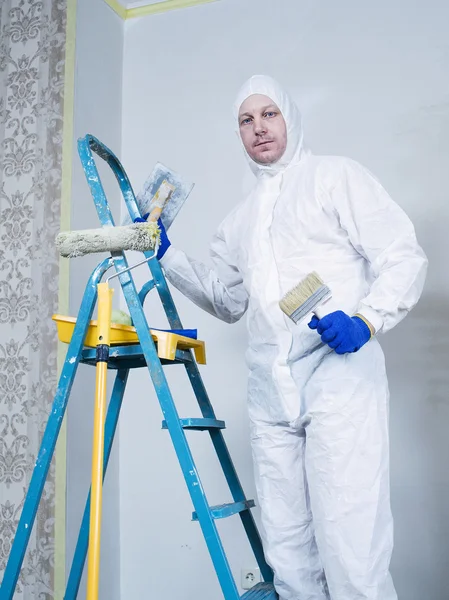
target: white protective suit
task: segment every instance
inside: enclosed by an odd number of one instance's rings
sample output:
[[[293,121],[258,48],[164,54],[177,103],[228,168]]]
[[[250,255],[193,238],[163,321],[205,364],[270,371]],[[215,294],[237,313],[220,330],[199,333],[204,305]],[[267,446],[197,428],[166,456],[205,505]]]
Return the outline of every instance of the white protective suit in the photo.
[[[183,251],[170,247],[161,263],[170,282],[199,306],[226,322],[234,323],[248,311],[249,346],[247,356],[249,371],[248,401],[258,497],[262,513],[263,535],[266,560],[274,568],[276,589],[283,600],[395,600],[397,596],[388,570],[393,544],[393,529],[389,493],[388,389],[383,352],[375,337],[358,352],[341,356],[333,352],[305,322],[295,326],[282,312],[278,303],[281,297],[311,271],[317,271],[332,290],[332,300],[324,306],[327,313],[340,309],[351,315],[358,311],[372,323],[377,332],[387,332],[406,316],[421,296],[428,262],[416,239],[412,223],[371,174],[354,161],[341,157],[315,156],[304,149],[300,113],[286,93],[270,78],[256,75],[243,86],[235,105],[235,120],[242,102],[252,94],[264,94],[273,100],[281,110],[287,125],[287,149],[279,162],[262,167],[247,157],[257,178],[252,192],[221,224],[211,244],[212,269],[186,256]]]

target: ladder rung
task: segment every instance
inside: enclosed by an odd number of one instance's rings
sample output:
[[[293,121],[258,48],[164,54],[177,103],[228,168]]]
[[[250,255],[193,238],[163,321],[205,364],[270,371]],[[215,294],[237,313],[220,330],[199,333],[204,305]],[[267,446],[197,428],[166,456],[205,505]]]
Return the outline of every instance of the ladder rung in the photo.
[[[243,501],[214,506],[210,507],[210,511],[213,518],[216,519],[226,518],[244,511],[254,507],[255,505],[254,500],[246,500]],[[192,521],[197,521],[198,517],[196,512],[193,512],[192,517]]]
[[[275,591],[273,584],[264,582],[257,585],[247,592],[242,596],[241,595],[241,600],[278,600],[278,597]]]
[[[108,369],[131,368],[139,368],[147,366],[142,350],[141,346],[136,344],[131,344],[128,346],[117,346],[111,347],[108,364]],[[178,349],[176,353],[176,361],[168,361],[165,359],[160,359],[163,365],[171,365],[171,364],[192,362],[192,357],[188,351]],[[96,348],[86,348],[85,347],[82,352],[81,362],[92,366],[96,366]]]
[[[210,418],[190,418],[186,419],[181,419],[180,422],[183,428],[189,430],[199,430],[222,429],[226,428],[225,422],[221,420],[218,420]],[[162,423],[162,429],[169,429],[165,420]]]

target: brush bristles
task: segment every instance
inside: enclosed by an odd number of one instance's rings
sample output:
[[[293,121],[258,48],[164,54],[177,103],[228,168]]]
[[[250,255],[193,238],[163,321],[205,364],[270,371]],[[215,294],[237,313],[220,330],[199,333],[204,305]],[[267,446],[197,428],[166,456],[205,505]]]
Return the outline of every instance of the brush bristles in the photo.
[[[306,302],[308,301],[311,296],[324,286],[324,283],[316,272],[313,272],[308,275],[298,284],[283,297],[279,303],[281,309],[287,316],[291,316],[294,312]]]

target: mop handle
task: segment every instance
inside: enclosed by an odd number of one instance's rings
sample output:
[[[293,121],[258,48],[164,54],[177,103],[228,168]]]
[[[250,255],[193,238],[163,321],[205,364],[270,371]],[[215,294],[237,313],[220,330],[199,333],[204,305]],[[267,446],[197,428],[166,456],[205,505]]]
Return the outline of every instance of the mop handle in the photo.
[[[100,546],[102,511],[102,499],[104,444],[104,431],[106,408],[106,397],[107,367],[109,355],[110,337],[110,329],[113,289],[106,283],[97,284],[98,296],[98,305],[96,367],[96,388],[94,414],[93,446],[92,455],[92,473],[89,540],[88,561],[87,600],[98,600],[99,590]]]

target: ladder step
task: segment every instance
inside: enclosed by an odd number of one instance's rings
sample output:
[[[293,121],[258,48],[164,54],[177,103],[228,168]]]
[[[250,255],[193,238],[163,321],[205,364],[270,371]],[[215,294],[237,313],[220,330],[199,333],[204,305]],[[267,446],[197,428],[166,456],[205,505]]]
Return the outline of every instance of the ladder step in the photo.
[[[183,428],[187,430],[197,430],[224,429],[227,427],[224,421],[210,418],[189,418],[187,419],[181,419],[180,421]],[[165,420],[162,423],[162,429],[169,429]]]
[[[210,507],[210,511],[213,518],[216,519],[226,518],[252,508],[254,508],[255,504],[254,500],[246,500],[238,502],[219,505]],[[196,512],[193,512],[192,517],[192,521],[197,521],[198,517]]]
[[[242,596],[241,595],[241,600],[278,600],[278,596],[272,583],[260,583],[247,592]]]
[[[111,347],[108,364],[108,369],[133,368],[138,368],[147,367],[141,346],[137,344],[131,344],[127,346],[117,346]],[[180,363],[184,364],[191,363],[193,359],[188,351],[178,349],[176,353],[175,361],[172,360],[160,359],[163,365],[168,365]],[[96,349],[85,347],[82,352],[81,362],[92,366],[96,366]]]

